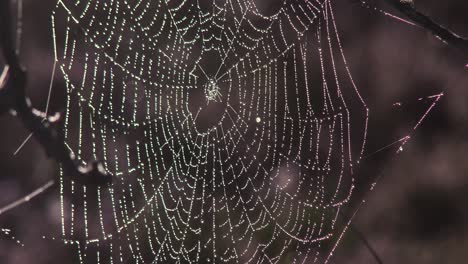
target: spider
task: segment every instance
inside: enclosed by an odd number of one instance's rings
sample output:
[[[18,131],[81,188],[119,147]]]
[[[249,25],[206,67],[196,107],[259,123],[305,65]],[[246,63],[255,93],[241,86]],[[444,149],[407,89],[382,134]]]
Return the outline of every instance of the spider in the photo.
[[[210,103],[212,101],[218,102],[220,99],[221,94],[219,90],[221,89],[219,87],[214,80],[210,80],[207,84],[205,88],[205,94],[208,102],[206,103]]]

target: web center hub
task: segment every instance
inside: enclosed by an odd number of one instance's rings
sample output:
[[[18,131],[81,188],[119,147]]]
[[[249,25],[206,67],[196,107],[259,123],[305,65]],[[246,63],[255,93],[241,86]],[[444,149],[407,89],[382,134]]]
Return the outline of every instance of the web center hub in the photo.
[[[197,88],[192,89],[189,93],[189,109],[195,122],[194,127],[201,133],[208,132],[214,129],[221,123],[226,109],[226,103],[224,99],[222,88],[214,79],[208,79],[205,84],[201,85]]]

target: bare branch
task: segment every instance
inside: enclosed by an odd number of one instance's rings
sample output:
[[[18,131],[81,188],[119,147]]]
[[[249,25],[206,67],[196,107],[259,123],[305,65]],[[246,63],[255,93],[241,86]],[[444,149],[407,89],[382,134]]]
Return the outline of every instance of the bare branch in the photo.
[[[419,26],[420,26],[431,32],[434,35],[449,45],[454,47],[458,49],[463,52],[468,54],[468,39],[459,36],[448,29],[433,21],[432,19],[416,10],[414,4],[414,0],[384,0],[384,1],[403,14],[410,20]]]
[[[60,121],[60,114],[50,116],[32,107],[29,100],[25,95],[25,91],[27,80],[26,70],[21,66],[13,38],[12,28],[11,5],[9,0],[0,0],[0,47],[6,60],[7,64],[0,75],[0,115],[8,112],[18,117],[24,125],[34,136],[44,149],[49,157],[51,157],[62,164],[64,169],[64,173],[80,183],[88,185],[106,185],[111,183],[112,178],[104,170],[101,164],[95,161],[89,162],[87,166],[80,165],[79,162],[67,147],[57,128],[54,125]]]

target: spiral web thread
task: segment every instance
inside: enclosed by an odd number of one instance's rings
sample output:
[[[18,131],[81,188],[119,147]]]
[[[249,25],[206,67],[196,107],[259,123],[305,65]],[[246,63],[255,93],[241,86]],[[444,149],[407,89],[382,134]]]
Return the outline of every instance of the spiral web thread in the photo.
[[[71,245],[81,263],[301,263],[322,262],[328,254],[326,248],[341,233],[336,223],[339,211],[350,199],[354,185],[353,167],[361,158],[366,141],[368,110],[354,83],[343,52],[333,11],[333,2],[326,0],[300,0],[276,2],[277,10],[262,10],[260,0],[201,0],[195,1],[143,0],[135,1],[113,0],[105,1],[59,0],[52,15],[53,34],[57,71],[67,82],[67,106],[64,134],[68,146],[80,160],[101,160],[107,172],[116,179],[109,189],[82,186],[62,175],[60,182],[62,241]]]

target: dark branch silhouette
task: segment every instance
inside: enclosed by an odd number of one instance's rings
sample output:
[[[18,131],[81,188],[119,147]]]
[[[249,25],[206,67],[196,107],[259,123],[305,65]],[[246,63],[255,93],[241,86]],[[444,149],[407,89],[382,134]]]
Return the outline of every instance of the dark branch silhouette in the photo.
[[[383,0],[388,4],[406,16],[406,18],[410,20],[417,25],[425,29],[430,32],[435,36],[443,41],[447,44],[456,48],[463,52],[468,54],[468,39],[459,36],[448,29],[437,23],[427,16],[416,10],[413,0]]]
[[[383,262],[379,255],[372,245],[369,242],[364,234],[355,226],[351,223],[350,223],[349,227],[351,231],[355,233],[358,239],[362,241],[365,246],[369,251],[375,260],[378,264],[383,264]]]
[[[80,183],[87,185],[106,185],[111,183],[112,178],[104,170],[101,164],[95,161],[89,162],[87,166],[82,166],[66,145],[57,128],[56,125],[60,120],[60,114],[50,116],[32,107],[30,101],[25,94],[25,90],[27,82],[27,73],[25,68],[21,64],[15,46],[13,30],[13,19],[11,15],[11,0],[0,0],[0,47],[6,62],[6,65],[0,75],[0,114],[9,113],[19,118],[23,124],[34,136],[44,149],[47,155],[62,164],[65,174]]]

